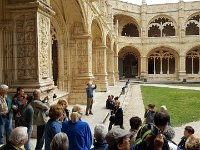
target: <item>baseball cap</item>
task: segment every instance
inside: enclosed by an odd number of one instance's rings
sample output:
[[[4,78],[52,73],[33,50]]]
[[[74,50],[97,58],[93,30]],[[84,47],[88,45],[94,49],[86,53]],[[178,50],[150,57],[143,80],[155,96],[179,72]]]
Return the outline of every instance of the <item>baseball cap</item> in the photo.
[[[107,134],[105,138],[107,142],[110,147],[115,145],[119,143],[118,142],[120,141],[120,139],[126,136],[130,136],[129,137],[131,136],[130,132],[124,129],[122,129],[118,127],[112,127],[114,128],[110,130]]]

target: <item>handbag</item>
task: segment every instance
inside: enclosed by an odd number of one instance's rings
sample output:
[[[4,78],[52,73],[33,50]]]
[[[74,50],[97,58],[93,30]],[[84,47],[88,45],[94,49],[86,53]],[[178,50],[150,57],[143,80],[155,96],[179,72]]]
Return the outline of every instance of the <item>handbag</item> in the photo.
[[[111,115],[109,119],[109,121],[113,122],[115,120],[115,116]]]

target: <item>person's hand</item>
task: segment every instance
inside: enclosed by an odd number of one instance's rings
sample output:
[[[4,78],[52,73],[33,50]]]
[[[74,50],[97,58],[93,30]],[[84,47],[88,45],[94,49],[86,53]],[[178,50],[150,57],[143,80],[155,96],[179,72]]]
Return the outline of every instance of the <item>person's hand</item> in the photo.
[[[154,150],[162,150],[162,149],[164,142],[163,136],[160,132],[160,134],[158,134],[154,140]]]
[[[17,118],[20,118],[21,116],[22,115],[18,112],[16,115]]]
[[[12,105],[12,109],[17,110],[17,106],[16,105]]]

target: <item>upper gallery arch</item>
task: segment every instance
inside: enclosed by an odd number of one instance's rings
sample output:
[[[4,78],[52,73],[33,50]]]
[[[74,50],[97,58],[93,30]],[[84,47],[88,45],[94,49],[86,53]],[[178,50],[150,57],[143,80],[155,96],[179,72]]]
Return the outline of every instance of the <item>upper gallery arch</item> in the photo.
[[[114,17],[114,23],[118,28],[118,35],[125,36],[134,37],[138,37],[140,36],[140,32],[139,29],[140,29],[137,21],[133,17],[121,14],[115,14]]]
[[[184,34],[189,35],[200,35],[200,12],[196,12],[198,13],[194,13],[191,15],[190,16],[187,20],[185,27],[185,31],[186,33]]]
[[[148,37],[161,37],[172,36],[176,36],[176,30],[177,26],[174,20],[169,16],[165,15],[159,16],[161,15],[157,16],[152,19],[151,20],[148,25]]]

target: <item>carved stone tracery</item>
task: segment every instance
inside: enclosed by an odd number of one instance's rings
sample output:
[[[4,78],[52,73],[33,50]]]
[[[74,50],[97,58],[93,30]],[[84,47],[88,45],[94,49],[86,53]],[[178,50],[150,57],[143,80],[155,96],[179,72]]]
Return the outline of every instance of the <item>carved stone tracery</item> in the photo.
[[[22,15],[18,17],[17,16],[15,28],[16,30],[16,36],[17,54],[17,65],[18,71],[17,73],[19,81],[21,79],[35,79],[36,77],[36,60],[35,37],[35,18],[33,15],[29,15]]]
[[[48,29],[51,29],[49,28],[50,24],[49,20],[44,16],[40,15],[39,18],[39,43],[40,47],[39,51],[40,57],[40,76],[43,78],[48,78],[49,76],[49,60],[48,56],[49,44],[49,38],[50,34]]]

